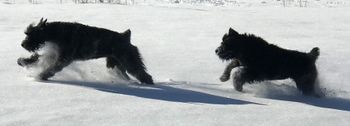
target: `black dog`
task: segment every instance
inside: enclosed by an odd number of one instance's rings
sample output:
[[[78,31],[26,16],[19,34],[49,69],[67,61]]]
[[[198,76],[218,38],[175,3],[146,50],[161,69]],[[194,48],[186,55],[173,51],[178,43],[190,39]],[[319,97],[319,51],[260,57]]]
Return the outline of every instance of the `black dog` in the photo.
[[[58,56],[54,63],[44,70],[39,75],[39,79],[46,80],[51,77],[56,73],[60,71],[74,61],[81,60],[85,60],[106,57],[107,65],[108,68],[118,68],[121,72],[125,79],[129,79],[127,73],[132,75],[142,83],[153,84],[152,78],[146,71],[146,69],[139,52],[136,46],[132,45],[130,42],[131,31],[129,29],[123,33],[119,33],[109,30],[101,28],[93,27],[77,23],[61,22],[47,22],[47,18],[46,20],[41,19],[39,23],[35,26],[33,24],[29,25],[25,32],[26,36],[25,40],[22,42],[21,46],[27,50],[34,53],[30,58],[18,58],[18,64],[22,66],[27,66],[38,61],[38,60],[41,55],[37,54],[37,50],[41,48],[46,42],[50,42],[58,47]]]
[[[315,64],[315,62],[319,55],[319,48],[317,47],[313,48],[309,53],[305,53],[292,50],[283,49],[275,45],[267,43],[266,41],[261,38],[251,34],[240,34],[231,28],[230,27],[229,33],[224,35],[222,39],[222,43],[215,51],[219,58],[225,60],[232,60],[225,70],[224,74],[220,78],[221,81],[227,81],[229,78],[231,70],[236,67],[239,67],[239,70],[235,73],[234,80],[234,86],[237,91],[242,91],[242,87],[244,83],[251,83],[255,81],[282,79],[290,78],[294,80],[298,89],[301,90],[304,95],[314,95],[315,93],[314,87],[317,77],[317,70]]]

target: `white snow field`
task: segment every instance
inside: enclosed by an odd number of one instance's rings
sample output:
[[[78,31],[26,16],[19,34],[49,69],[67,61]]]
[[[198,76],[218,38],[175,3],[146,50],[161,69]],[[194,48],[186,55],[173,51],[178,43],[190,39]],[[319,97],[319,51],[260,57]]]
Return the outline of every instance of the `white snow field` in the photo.
[[[350,118],[350,7],[331,8],[322,7],[306,8],[265,6],[261,7],[229,7],[166,5],[140,5],[126,6],[114,4],[0,4],[0,99],[0,126],[75,126],[79,125],[92,126],[255,126],[350,126]],[[111,71],[105,68],[105,60],[101,59],[73,63],[48,81],[36,81],[33,77],[38,72],[38,68],[26,69],[18,66],[16,62],[17,58],[31,55],[19,45],[25,36],[23,32],[30,23],[38,22],[41,17],[45,17],[49,21],[62,21],[77,22],[122,32],[130,28],[132,32],[132,43],[138,46],[144,58],[145,63],[156,84],[152,86],[146,86],[124,81],[115,76]],[[284,48],[293,49],[306,52],[317,46],[321,49],[321,54],[317,62],[319,73],[320,87],[326,96],[322,98],[306,97],[301,95],[291,80],[267,81],[244,86],[244,93],[233,90],[232,79],[224,83],[218,80],[227,62],[223,62],[213,53],[221,41],[222,35],[228,31],[230,26],[240,32],[254,33],[268,41]]]

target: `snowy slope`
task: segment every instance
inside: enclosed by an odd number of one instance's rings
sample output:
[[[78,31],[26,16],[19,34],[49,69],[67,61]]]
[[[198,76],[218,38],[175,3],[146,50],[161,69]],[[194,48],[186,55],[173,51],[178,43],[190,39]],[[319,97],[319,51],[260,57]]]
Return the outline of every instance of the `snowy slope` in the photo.
[[[83,5],[67,4],[58,5],[52,4],[33,5],[29,4],[0,4],[0,44],[1,48],[0,69],[0,125],[12,126],[33,125],[73,125],[144,125],[148,126],[177,125],[199,126],[223,125],[310,126],[327,126],[331,125],[346,126],[350,125],[350,67],[350,49],[350,23],[350,8],[286,8],[258,7],[244,8],[193,6],[144,6],[140,5],[130,6],[99,4],[100,5],[87,4]],[[66,68],[49,81],[45,82],[37,82],[31,77],[36,73],[36,69],[23,69],[16,64],[17,57],[30,55],[19,46],[24,37],[23,31],[29,23],[38,21],[42,17],[46,17],[50,21],[75,21],[94,26],[102,27],[117,31],[123,31],[129,28],[132,30],[132,43],[138,46],[144,58],[149,71],[153,76],[156,82],[156,86],[143,86],[130,82],[126,82],[119,79],[106,69],[104,59],[75,63]],[[245,93],[235,92],[232,87],[231,81],[223,83],[218,80],[226,64],[219,60],[213,50],[218,46],[222,36],[230,26],[239,31],[254,33],[279,46],[302,51],[308,51],[313,47],[318,46],[321,50],[321,54],[317,62],[320,76],[320,84],[328,97],[322,98],[313,98],[301,96],[295,87],[293,82],[289,80],[273,81],[244,86]]]
[[[217,6],[240,7],[258,7],[265,6],[281,7],[332,7],[330,8],[337,7],[349,7],[350,1],[346,0],[0,0],[1,3],[8,4],[27,4],[31,3],[36,4],[66,4],[79,3],[78,1],[85,4],[110,4],[133,5],[172,5],[170,6],[178,5],[185,6],[183,5],[196,6]],[[105,1],[102,3],[99,1]]]

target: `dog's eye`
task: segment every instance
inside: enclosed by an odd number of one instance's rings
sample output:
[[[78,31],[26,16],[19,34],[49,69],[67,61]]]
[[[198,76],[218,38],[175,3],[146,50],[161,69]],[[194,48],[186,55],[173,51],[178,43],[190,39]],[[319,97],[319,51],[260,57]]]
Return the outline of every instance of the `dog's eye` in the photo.
[[[224,42],[222,42],[221,45],[224,46],[228,46],[228,44]]]
[[[25,31],[24,34],[27,35],[33,35],[35,33],[32,31]]]

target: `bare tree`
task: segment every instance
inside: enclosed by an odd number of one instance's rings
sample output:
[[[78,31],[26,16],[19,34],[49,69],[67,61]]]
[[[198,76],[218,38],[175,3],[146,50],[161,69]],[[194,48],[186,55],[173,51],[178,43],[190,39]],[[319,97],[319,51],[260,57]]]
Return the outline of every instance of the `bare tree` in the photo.
[[[307,7],[307,0],[299,0],[299,6],[302,7]]]
[[[34,4],[38,4],[38,0],[29,0],[30,3]]]

